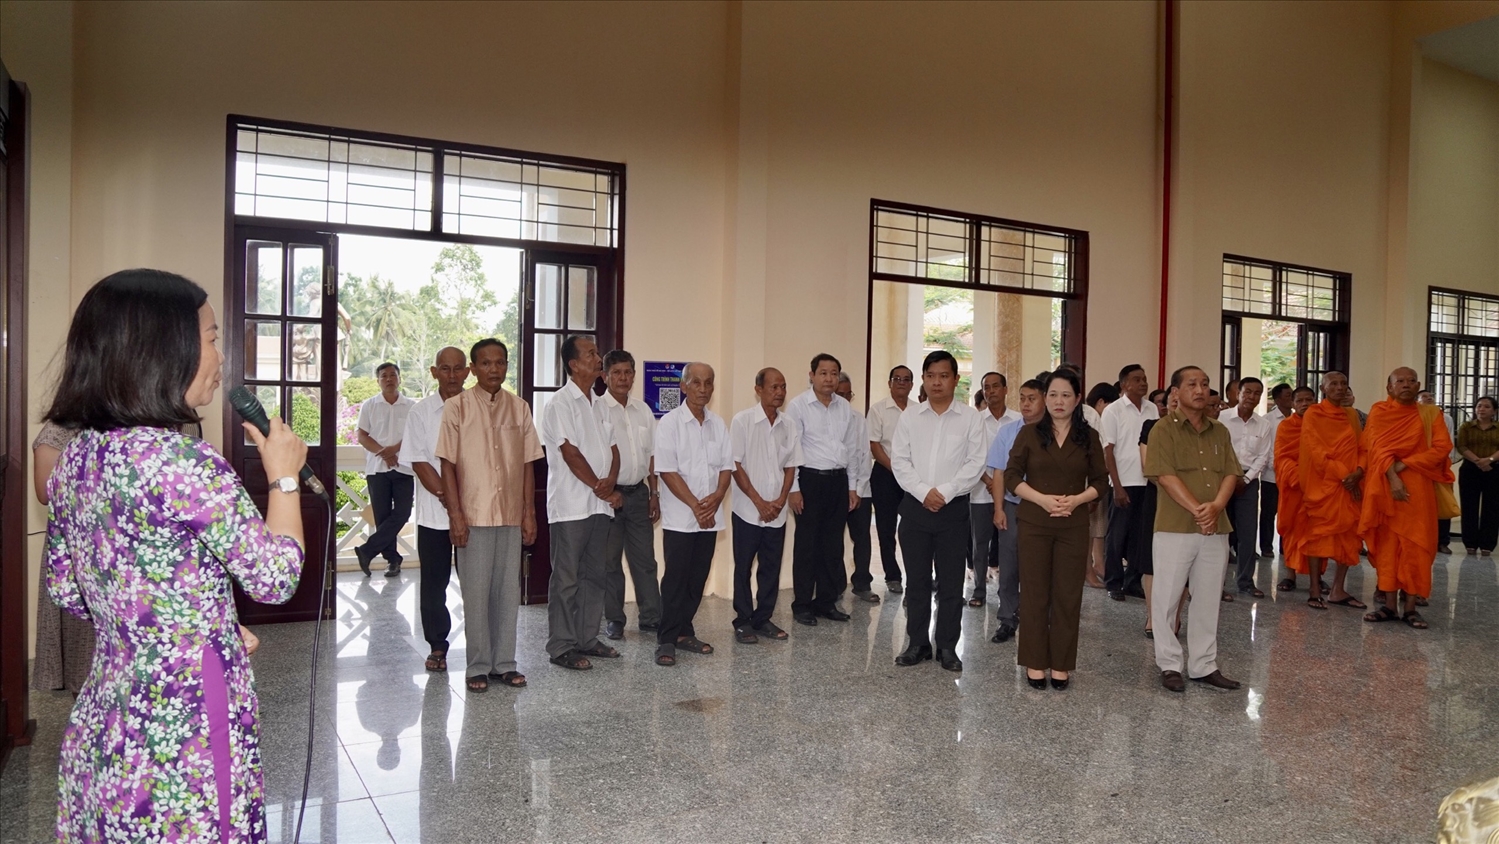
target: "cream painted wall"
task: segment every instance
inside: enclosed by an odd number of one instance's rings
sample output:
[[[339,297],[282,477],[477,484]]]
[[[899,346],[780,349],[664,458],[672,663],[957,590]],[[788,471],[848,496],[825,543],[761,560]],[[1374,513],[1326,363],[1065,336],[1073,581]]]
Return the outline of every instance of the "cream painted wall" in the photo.
[[[1418,95],[1422,101],[1412,128],[1410,258],[1409,283],[1423,293],[1429,285],[1492,293],[1499,293],[1499,84],[1425,58],[1420,66]]]
[[[39,419],[50,396],[55,356],[65,334],[75,296],[70,295],[70,219],[73,79],[72,38],[73,7],[68,3],[7,0],[0,4],[0,54],[12,76],[27,85],[31,96],[27,324],[28,441],[40,430]],[[28,496],[27,591],[28,642],[34,641],[35,605],[47,509]]]

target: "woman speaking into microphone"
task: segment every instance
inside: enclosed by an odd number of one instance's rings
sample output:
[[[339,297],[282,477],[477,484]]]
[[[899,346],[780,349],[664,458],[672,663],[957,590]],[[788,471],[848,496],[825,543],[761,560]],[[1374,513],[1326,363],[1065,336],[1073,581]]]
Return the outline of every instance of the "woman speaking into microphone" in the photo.
[[[48,483],[49,507],[45,573],[49,595],[61,610],[92,620],[97,642],[91,670],[73,708],[61,747],[57,836],[63,842],[203,840],[258,843],[266,838],[256,699],[249,661],[237,627],[232,582],[258,602],[279,603],[291,598],[305,559],[296,479],[307,447],[277,418],[266,437],[247,425],[272,487],[264,521],[225,458],[208,443],[178,433],[181,425],[201,421],[196,410],[210,403],[219,385],[223,358],[217,347],[218,327],[205,292],[190,280],[162,271],[138,269],[108,275],[83,297],[68,331],[63,367],[46,420],[80,432],[63,450]]]

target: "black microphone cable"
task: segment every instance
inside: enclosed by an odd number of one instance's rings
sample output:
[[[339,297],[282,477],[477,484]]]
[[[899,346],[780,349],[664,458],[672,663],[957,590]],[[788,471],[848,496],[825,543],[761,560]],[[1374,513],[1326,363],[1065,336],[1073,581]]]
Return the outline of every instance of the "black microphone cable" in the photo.
[[[327,580],[329,567],[336,563],[336,555],[332,555],[332,563],[328,560],[334,548],[335,532],[335,515],[331,496],[324,493],[319,496],[326,507],[328,528],[324,556],[322,560],[318,594],[319,598],[313,633],[310,677],[306,760],[301,794],[293,840],[293,844],[300,844],[300,836],[308,797],[312,765],[316,710],[317,681],[322,622],[328,599]]]

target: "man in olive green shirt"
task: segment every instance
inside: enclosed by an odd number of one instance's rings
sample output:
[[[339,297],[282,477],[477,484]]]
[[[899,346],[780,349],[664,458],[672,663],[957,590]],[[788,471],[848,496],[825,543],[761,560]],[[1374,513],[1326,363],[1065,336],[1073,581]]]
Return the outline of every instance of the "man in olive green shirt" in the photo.
[[[1223,676],[1216,663],[1219,594],[1228,558],[1229,519],[1224,511],[1242,481],[1243,471],[1236,456],[1228,429],[1208,414],[1211,391],[1207,374],[1198,367],[1186,366],[1173,373],[1171,383],[1179,398],[1179,408],[1167,414],[1151,430],[1147,446],[1145,473],[1160,489],[1153,538],[1154,578],[1151,611],[1156,657],[1163,687],[1173,692],[1184,692],[1183,667],[1192,680],[1223,689],[1238,689],[1240,684]],[[1185,586],[1198,601],[1187,621],[1187,654],[1175,636],[1163,634],[1172,628]]]

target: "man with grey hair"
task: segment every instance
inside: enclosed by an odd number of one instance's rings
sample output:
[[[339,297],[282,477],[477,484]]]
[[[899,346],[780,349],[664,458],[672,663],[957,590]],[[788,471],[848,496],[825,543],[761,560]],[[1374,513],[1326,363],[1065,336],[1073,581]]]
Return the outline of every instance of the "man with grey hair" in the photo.
[[[639,629],[644,632],[654,632],[659,628],[660,600],[654,544],[654,524],[659,518],[659,497],[653,458],[656,419],[646,403],[630,395],[635,379],[635,360],[626,350],[613,350],[604,357],[603,366],[607,392],[594,402],[595,411],[612,426],[620,456],[620,468],[616,486],[624,503],[615,513],[606,543],[604,612],[606,637],[614,640],[623,639],[625,622],[623,561],[627,557],[638,609]]]
[[[676,666],[677,650],[704,655],[713,653],[712,646],[696,638],[693,623],[711,566],[718,533],[727,525],[722,510],[733,468],[729,431],[720,417],[706,408],[714,393],[714,370],[706,363],[694,362],[684,367],[681,380],[682,404],[661,418],[657,432],[656,467],[668,492],[661,504],[665,564],[661,587],[663,606],[655,662],[662,666]]]
[[[857,481],[857,490],[860,500],[859,505],[848,512],[847,529],[853,547],[854,569],[851,579],[852,592],[857,599],[869,603],[879,603],[881,599],[870,590],[873,579],[870,572],[872,547],[871,539],[872,501],[871,479],[873,460],[872,455],[862,451],[850,461],[850,476]],[[850,377],[846,372],[840,371],[836,394],[852,405],[854,394]],[[855,423],[860,443],[867,441],[867,421],[863,415],[855,412]]]
[[[785,640],[788,635],[771,620],[778,594],[785,536],[786,508],[797,466],[801,464],[800,436],[795,422],[780,411],[787,393],[785,377],[775,368],[764,368],[755,377],[756,404],[735,415],[730,426],[734,480],[739,490],[732,503],[735,630],[736,642],[753,645],[762,636],[772,640]],[[750,572],[758,557],[757,589],[752,589]]]
[[[575,334],[564,339],[560,355],[569,380],[547,403],[540,418],[540,436],[548,457],[547,505],[552,565],[548,596],[549,636],[547,648],[551,663],[573,670],[587,670],[593,666],[587,657],[618,658],[618,651],[598,641],[604,601],[605,579],[604,553],[614,510],[624,502],[615,485],[621,461],[610,424],[594,412],[592,388],[601,370],[601,358],[593,339]]]

